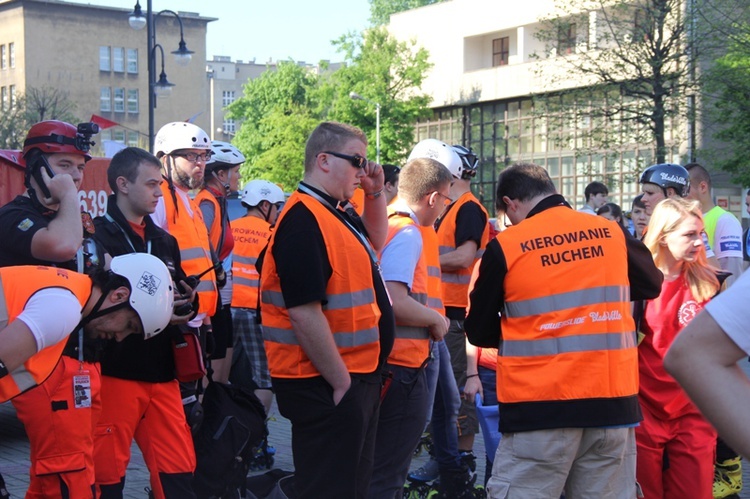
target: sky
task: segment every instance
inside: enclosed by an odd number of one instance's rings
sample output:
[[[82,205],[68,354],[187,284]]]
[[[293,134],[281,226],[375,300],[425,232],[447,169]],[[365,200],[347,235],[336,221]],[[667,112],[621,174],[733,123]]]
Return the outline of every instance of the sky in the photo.
[[[263,62],[290,59],[314,64],[323,58],[336,63],[343,58],[329,42],[350,31],[361,31],[369,25],[369,0],[215,0],[207,2],[203,0],[151,0],[154,13],[166,9],[191,12],[219,19],[208,24],[207,45],[207,58],[212,59],[214,55],[230,56],[232,60]],[[128,9],[132,10],[137,0],[71,0],[77,3],[84,3]],[[141,0],[141,5],[145,14],[146,0]],[[186,40],[189,49],[191,40]]]

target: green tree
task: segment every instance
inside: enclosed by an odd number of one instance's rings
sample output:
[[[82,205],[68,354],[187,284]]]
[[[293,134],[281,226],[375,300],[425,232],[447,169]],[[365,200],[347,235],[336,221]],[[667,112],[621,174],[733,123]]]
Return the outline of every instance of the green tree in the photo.
[[[268,71],[245,85],[243,95],[228,107],[228,117],[240,121],[241,125],[233,142],[248,159],[241,171],[242,180],[261,177],[279,183],[287,190],[292,190],[302,178],[305,142],[309,134],[320,121],[333,120],[353,124],[363,129],[369,138],[368,157],[376,158],[376,108],[367,102],[351,100],[349,94],[353,91],[368,99],[381,105],[381,162],[402,163],[413,142],[414,124],[419,118],[429,115],[429,98],[418,91],[430,66],[426,50],[415,48],[412,43],[398,42],[382,27],[369,30],[363,35],[349,34],[335,42],[346,60],[337,71],[323,71],[319,74],[292,61],[280,63],[275,71]]]
[[[370,0],[370,10],[371,14],[370,21],[373,25],[378,26],[385,25],[389,23],[391,15],[400,12],[423,6],[442,2],[443,0]]]
[[[349,34],[334,42],[345,57],[346,65],[332,74],[320,91],[332,96],[332,105],[328,113],[329,119],[351,123],[361,127],[368,137],[368,158],[376,158],[376,107],[373,103],[380,103],[380,125],[381,163],[403,163],[414,142],[414,124],[420,119],[430,115],[429,105],[431,98],[419,90],[431,65],[427,51],[422,48],[416,49],[414,42],[403,42],[396,40],[383,26],[365,31],[364,36]],[[355,92],[369,101],[350,99],[350,92]]]
[[[715,137],[725,143],[709,152],[714,164],[731,175],[733,179],[745,186],[750,186],[750,125],[750,25],[745,25],[745,35],[734,36],[729,51],[724,57],[719,58],[709,73],[706,85],[707,93],[713,104],[707,111],[721,128],[715,133]]]
[[[306,138],[322,117],[312,113],[316,104],[311,101],[313,90],[318,83],[318,77],[307,68],[298,65],[292,61],[278,63],[277,71],[266,71],[258,79],[250,80],[245,86],[243,96],[229,106],[227,117],[243,122],[233,142],[243,153],[247,159],[240,172],[242,179],[262,178],[279,183],[287,190],[292,190],[301,178]]]
[[[74,123],[78,121],[73,112],[75,105],[68,97],[67,93],[51,87],[29,87],[25,95],[21,94],[16,96],[13,106],[0,112],[0,149],[20,149],[28,129],[37,122],[47,120],[59,120]]]

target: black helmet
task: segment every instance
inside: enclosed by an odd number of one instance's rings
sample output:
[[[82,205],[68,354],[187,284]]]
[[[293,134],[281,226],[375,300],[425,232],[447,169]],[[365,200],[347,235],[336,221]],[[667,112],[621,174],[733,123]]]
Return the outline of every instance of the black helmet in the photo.
[[[689,173],[682,165],[667,163],[649,166],[641,175],[638,183],[651,183],[660,186],[666,194],[666,189],[672,187],[679,196],[684,197],[687,195],[689,188]]]
[[[452,145],[453,148],[460,158],[463,164],[463,170],[461,176],[462,179],[469,179],[475,176],[477,172],[478,162],[478,157],[472,150],[461,145]]]

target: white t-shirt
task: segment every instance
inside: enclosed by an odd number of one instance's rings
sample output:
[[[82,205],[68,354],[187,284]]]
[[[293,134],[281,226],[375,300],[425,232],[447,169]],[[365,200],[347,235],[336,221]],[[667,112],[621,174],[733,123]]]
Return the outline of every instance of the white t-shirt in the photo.
[[[747,298],[750,294],[750,272],[744,272],[730,288],[720,294],[706,305],[705,309],[718,324],[725,333],[745,352],[750,356],[750,307],[746,306]]]
[[[81,304],[72,292],[63,288],[46,288],[35,293],[27,302],[23,311],[17,316],[17,320],[21,320],[31,331],[37,343],[37,351],[56,344],[66,339],[81,320]]]
[[[394,236],[383,249],[381,255],[381,268],[384,281],[402,282],[411,290],[413,285],[414,272],[422,252],[422,237],[418,227],[409,225],[405,227]],[[397,211],[409,213],[411,218],[417,223],[415,215],[405,204],[398,202],[394,207]]]

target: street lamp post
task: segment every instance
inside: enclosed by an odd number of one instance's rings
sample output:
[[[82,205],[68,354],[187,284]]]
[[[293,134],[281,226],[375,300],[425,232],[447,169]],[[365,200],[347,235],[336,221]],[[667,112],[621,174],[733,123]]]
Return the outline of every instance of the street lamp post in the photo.
[[[170,83],[165,72],[164,50],[162,46],[156,43],[156,33],[155,18],[162,14],[170,14],[177,18],[180,29],[180,40],[177,50],[171,52],[175,55],[175,61],[180,65],[185,66],[190,62],[193,52],[187,49],[184,39],[182,20],[178,14],[171,10],[163,10],[154,15],[152,8],[152,0],[146,0],[147,9],[145,17],[138,0],[129,18],[129,25],[136,30],[141,30],[144,26],[147,27],[148,80],[148,106],[149,128],[148,134],[149,140],[149,150],[153,152],[154,144],[154,113],[157,103],[156,99],[158,95],[165,96],[169,95],[174,84]],[[156,51],[157,47],[161,53],[161,72],[157,82],[156,75]]]
[[[349,95],[350,98],[354,100],[362,100],[371,104],[376,107],[376,162],[380,164],[380,111],[381,107],[380,103],[375,102],[360,95],[352,91]]]

